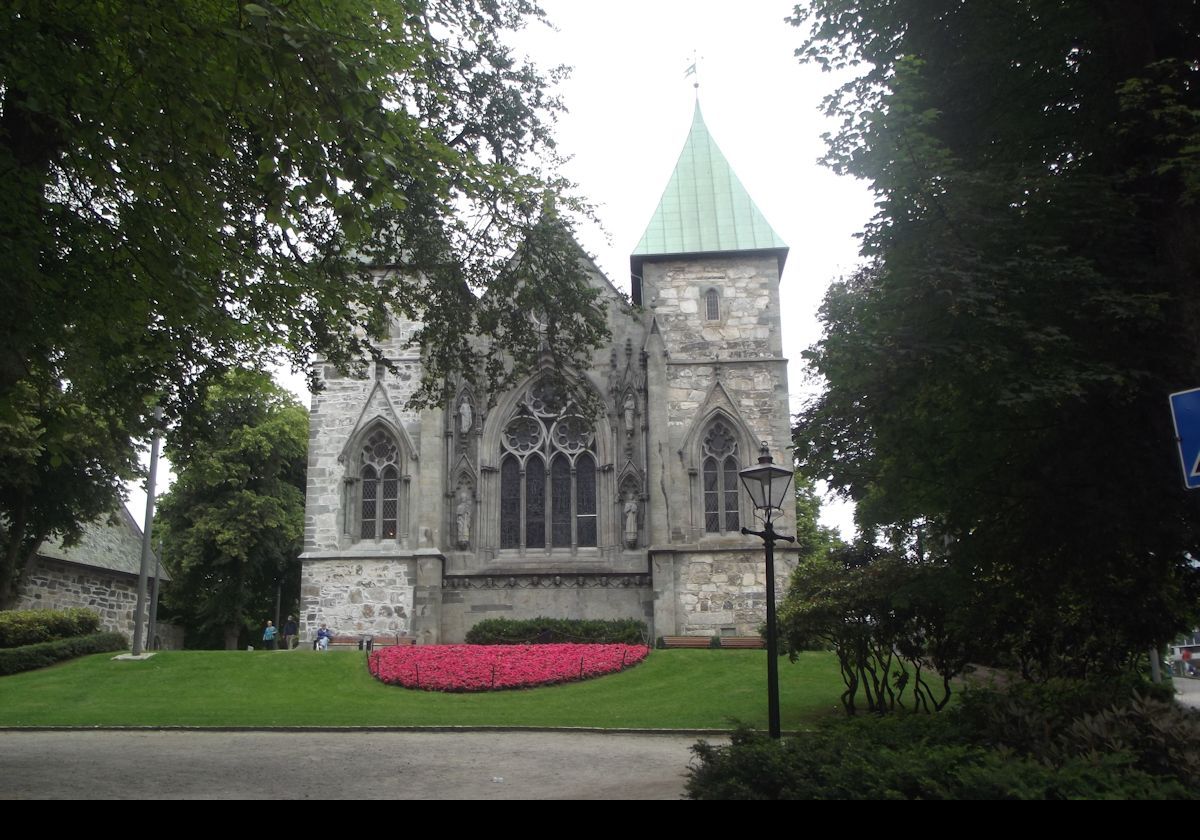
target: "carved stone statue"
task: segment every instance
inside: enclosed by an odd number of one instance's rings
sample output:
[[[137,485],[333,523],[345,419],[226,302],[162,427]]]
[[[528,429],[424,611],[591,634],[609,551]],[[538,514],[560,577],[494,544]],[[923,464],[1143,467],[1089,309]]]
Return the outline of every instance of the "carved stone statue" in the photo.
[[[473,411],[468,397],[464,394],[458,408],[459,422],[460,430],[463,434],[467,434],[472,430],[473,418]]]
[[[638,540],[638,518],[640,507],[638,502],[631,494],[625,502],[623,510],[624,514],[624,537],[627,547],[632,548],[636,548]]]
[[[636,407],[636,401],[632,393],[627,393],[623,405],[623,417],[626,434],[632,436],[635,428],[634,424]]]
[[[459,548],[464,549],[469,547],[471,535],[472,499],[467,487],[461,487],[458,493],[455,513],[456,527],[456,541]]]

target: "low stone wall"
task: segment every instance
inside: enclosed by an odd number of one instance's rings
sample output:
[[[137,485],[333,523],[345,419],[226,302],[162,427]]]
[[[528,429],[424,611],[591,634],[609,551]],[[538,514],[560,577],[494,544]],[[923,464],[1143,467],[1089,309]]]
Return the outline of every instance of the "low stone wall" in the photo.
[[[137,599],[137,578],[127,574],[82,566],[39,556],[33,568],[25,578],[14,609],[52,609],[85,608],[92,610],[100,616],[101,626],[105,631],[121,632],[132,638],[133,626],[133,615]]]
[[[301,587],[300,634],[302,640],[313,640],[320,624],[325,623],[337,633],[346,634],[379,632],[410,634],[416,569],[416,559],[355,559],[304,560]]]
[[[648,575],[513,575],[446,577],[442,590],[442,643],[461,642],[470,628],[480,621],[489,618],[530,619],[539,617],[607,620],[630,618],[645,621],[649,627],[653,620],[653,593]]]

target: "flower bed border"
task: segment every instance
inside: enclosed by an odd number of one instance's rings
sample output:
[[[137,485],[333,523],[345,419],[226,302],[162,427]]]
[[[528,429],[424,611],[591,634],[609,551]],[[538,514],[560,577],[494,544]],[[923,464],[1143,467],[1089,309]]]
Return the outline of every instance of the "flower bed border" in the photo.
[[[527,689],[579,681],[620,672],[643,661],[650,652],[649,646],[622,644],[544,644],[540,645],[432,645],[389,647],[374,651],[368,655],[368,671],[377,679],[386,684],[416,690],[456,693]]]

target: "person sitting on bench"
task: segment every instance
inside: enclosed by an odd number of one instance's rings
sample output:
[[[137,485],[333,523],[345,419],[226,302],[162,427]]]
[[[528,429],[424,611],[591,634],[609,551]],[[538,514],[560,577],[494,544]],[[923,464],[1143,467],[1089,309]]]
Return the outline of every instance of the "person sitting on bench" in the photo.
[[[329,644],[334,635],[332,631],[328,629],[326,623],[321,623],[317,635],[313,642],[313,649],[324,651],[328,650]]]

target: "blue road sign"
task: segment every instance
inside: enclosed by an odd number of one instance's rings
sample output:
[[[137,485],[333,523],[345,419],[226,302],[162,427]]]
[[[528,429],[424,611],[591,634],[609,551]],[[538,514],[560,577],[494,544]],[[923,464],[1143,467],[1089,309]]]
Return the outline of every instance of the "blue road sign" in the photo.
[[[1200,388],[1170,394],[1170,402],[1184,477],[1185,486],[1189,489],[1200,488]]]

